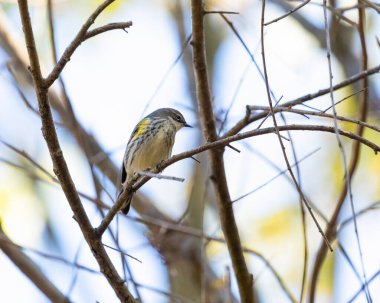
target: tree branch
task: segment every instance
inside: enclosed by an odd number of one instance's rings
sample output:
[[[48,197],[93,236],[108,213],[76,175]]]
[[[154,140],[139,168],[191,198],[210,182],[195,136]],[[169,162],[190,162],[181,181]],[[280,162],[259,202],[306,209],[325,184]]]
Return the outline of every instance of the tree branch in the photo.
[[[328,223],[326,230],[326,234],[329,239],[332,240],[336,238],[338,218],[344,202],[349,191],[349,183],[345,182],[342,189],[335,209],[331,218]],[[313,268],[310,286],[309,302],[314,303],[318,277],[326,256],[326,249],[320,245]],[[367,60],[367,53],[364,32],[364,8],[358,6],[359,18],[359,36],[361,44],[362,54],[362,69],[366,72],[368,63]],[[347,179],[351,180],[355,172],[359,162],[360,156],[360,145],[358,142],[354,142],[352,146],[351,159],[347,171]],[[368,92],[367,88],[362,96],[361,111],[360,110],[361,115],[360,120],[365,122],[367,118],[368,108]],[[362,136],[364,132],[364,125],[358,125],[355,135]],[[362,88],[368,87],[368,77],[362,77]],[[371,297],[368,291],[364,269],[362,265],[365,283],[365,287],[367,298]]]
[[[306,0],[299,5],[291,9],[286,13],[283,15],[272,20],[268,22],[264,23],[264,26],[266,26],[279,21],[287,17],[300,9],[304,6],[308,4],[311,0]]]
[[[288,158],[285,149],[285,147],[282,140],[273,108],[268,78],[266,65],[264,35],[264,20],[265,14],[266,0],[262,0],[261,25],[261,39],[263,70],[265,83],[268,102],[269,104],[270,112],[279,142],[283,156],[284,160],[286,164],[290,175],[299,194],[302,201],[309,212],[319,232],[325,241],[326,245],[329,247],[330,251],[334,251],[333,250],[330,243],[323,231],[320,225],[313,212],[311,207],[305,197],[297,181],[293,172]]]
[[[240,120],[227,132],[222,136],[224,138],[236,134],[248,125],[253,122],[266,117],[268,113],[259,113],[252,115],[246,115]],[[367,69],[359,73],[354,75],[347,79],[333,86],[333,91],[340,89],[367,77],[376,73],[379,73],[380,69],[380,64],[370,69]],[[330,87],[319,90],[315,93],[311,93],[283,103],[282,102],[281,107],[292,107],[314,99],[327,94],[330,93]]]
[[[275,113],[280,112],[287,112],[301,115],[306,116],[315,116],[323,118],[327,118],[334,119],[334,117],[334,115],[328,114],[324,112],[320,112],[307,110],[296,109],[289,107],[285,107],[279,106],[281,107],[277,107],[273,108],[273,109]],[[338,115],[336,116],[335,117],[336,119],[341,121],[348,122],[363,126],[373,130],[377,132],[380,132],[380,128],[374,125],[358,120]],[[247,107],[251,110],[262,110],[268,113],[270,110],[268,106],[259,106],[253,105],[255,106],[249,106]]]
[[[38,266],[16,245],[6,236],[0,224],[0,248],[8,257],[38,288],[48,298],[53,302],[62,303],[67,303],[71,301],[62,293],[59,290],[55,285],[51,283],[50,279],[43,274]]]
[[[63,54],[54,67],[50,74],[46,77],[45,82],[45,87],[50,87],[59,76],[65,66],[70,59],[72,55],[82,42],[89,38],[98,34],[105,31],[112,29],[110,25],[98,28],[88,32],[89,27],[94,23],[96,19],[102,11],[116,0],[106,0],[91,14],[69,46],[66,49]],[[132,24],[131,22],[127,22],[123,25],[131,26]],[[90,35],[87,37],[85,36]]]
[[[96,28],[92,30],[87,31],[87,32],[84,37],[83,40],[84,41],[95,36],[105,32],[117,29],[121,29],[125,31],[127,31],[124,29],[131,27],[133,22],[129,21],[128,22],[124,22],[110,23],[106,25],[99,27]]]
[[[276,133],[276,127],[270,127],[268,128],[256,129],[208,143],[192,150],[181,153],[173,156],[159,165],[161,170],[177,162],[208,150],[217,149],[221,149],[230,143],[252,137],[268,134]],[[128,183],[123,193],[111,208],[109,213],[105,217],[101,223],[102,227],[98,226],[98,232],[103,233],[129,195],[129,191],[136,191],[148,181],[152,178],[148,176],[144,176],[136,180],[133,180]],[[321,125],[285,125],[283,126],[278,126],[278,131],[318,131],[322,132],[335,133],[335,128],[333,127]],[[380,150],[380,146],[356,134],[345,131],[339,129],[339,134],[368,146],[370,148],[377,154]],[[152,173],[158,173],[159,171],[157,168],[152,170]],[[107,223],[104,223],[106,219]]]
[[[243,303],[254,302],[253,285],[253,279],[247,268],[242,250],[241,243],[234,215],[227,183],[223,159],[223,149],[212,149],[209,153],[212,177],[218,208],[222,228],[227,244],[238,286],[241,300]],[[191,2],[193,42],[192,40],[193,52],[193,63],[196,85],[199,112],[202,124],[203,134],[207,142],[212,142],[218,140],[217,136],[212,106],[211,94],[209,86],[205,49],[205,40],[203,22],[204,11],[203,8],[203,1],[192,0]]]
[[[118,274],[100,241],[96,236],[82,204],[75,186],[72,180],[58,140],[48,99],[47,85],[42,76],[31,23],[27,2],[26,0],[18,0],[20,15],[30,62],[30,68],[38,101],[42,124],[42,132],[46,141],[53,164],[53,169],[59,180],[62,188],[73,212],[75,220],[77,221],[88,244],[99,265],[102,272],[114,290],[119,299],[125,302],[135,302],[132,296],[129,292],[123,280]],[[105,4],[113,1],[107,1],[96,10],[97,14],[92,15],[94,19],[106,6]],[[88,20],[89,25],[93,23]]]

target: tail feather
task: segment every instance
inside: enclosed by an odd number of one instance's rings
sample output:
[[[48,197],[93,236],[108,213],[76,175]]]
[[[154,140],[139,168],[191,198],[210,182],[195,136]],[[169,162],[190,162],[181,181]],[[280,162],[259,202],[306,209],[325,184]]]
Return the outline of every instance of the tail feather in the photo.
[[[127,215],[130,209],[131,204],[133,196],[134,193],[132,191],[128,196],[126,201],[123,205],[121,209],[121,210],[123,214]]]

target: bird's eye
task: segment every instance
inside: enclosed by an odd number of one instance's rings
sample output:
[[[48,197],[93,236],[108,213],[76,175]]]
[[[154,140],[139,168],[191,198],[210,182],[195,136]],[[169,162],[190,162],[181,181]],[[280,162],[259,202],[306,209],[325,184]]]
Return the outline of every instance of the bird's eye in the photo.
[[[175,115],[175,120],[179,122],[181,122],[181,118],[178,114],[176,117]]]

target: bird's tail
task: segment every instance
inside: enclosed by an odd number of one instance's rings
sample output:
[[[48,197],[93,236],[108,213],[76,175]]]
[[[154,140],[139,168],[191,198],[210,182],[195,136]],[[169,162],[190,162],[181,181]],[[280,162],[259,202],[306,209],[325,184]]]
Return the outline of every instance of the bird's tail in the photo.
[[[130,192],[128,196],[126,201],[121,208],[122,213],[126,215],[127,215],[130,209],[131,204],[134,193],[132,192]],[[120,198],[120,194],[121,194],[120,192],[119,196]]]

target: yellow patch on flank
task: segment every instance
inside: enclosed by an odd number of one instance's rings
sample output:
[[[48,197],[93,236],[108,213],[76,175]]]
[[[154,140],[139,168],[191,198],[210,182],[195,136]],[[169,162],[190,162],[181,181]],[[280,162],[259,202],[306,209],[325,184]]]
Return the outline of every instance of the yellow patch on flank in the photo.
[[[131,141],[133,141],[139,137],[140,135],[144,133],[147,127],[150,123],[150,119],[148,118],[144,118],[144,119],[140,121],[140,122],[137,126],[133,134]]]

